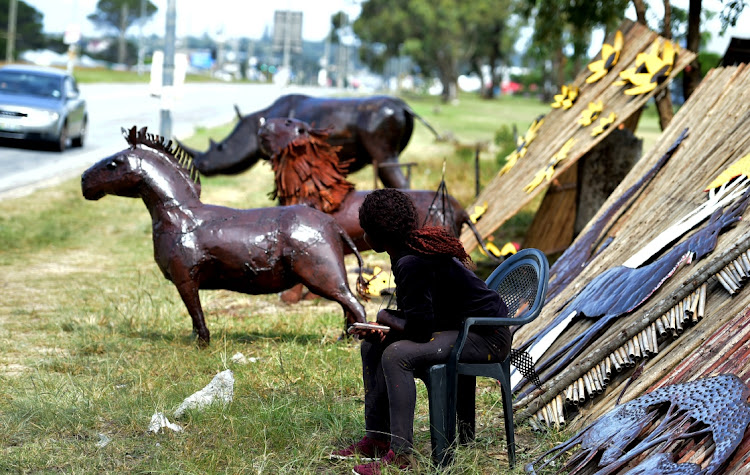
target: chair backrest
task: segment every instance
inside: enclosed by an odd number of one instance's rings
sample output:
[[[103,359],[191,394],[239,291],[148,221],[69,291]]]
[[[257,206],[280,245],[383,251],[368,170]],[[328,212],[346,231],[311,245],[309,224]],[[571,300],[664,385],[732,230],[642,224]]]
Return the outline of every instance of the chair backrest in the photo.
[[[486,281],[487,286],[498,292],[508,308],[509,312],[508,316],[517,320],[517,325],[522,325],[531,321],[539,315],[545,300],[548,282],[549,265],[546,256],[539,249],[524,249],[509,257],[493,271]]]

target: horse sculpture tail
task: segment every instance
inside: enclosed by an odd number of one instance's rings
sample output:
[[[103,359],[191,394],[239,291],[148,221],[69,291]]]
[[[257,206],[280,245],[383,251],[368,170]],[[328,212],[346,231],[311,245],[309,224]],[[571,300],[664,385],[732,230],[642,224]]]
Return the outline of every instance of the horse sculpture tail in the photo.
[[[442,139],[441,135],[423,118],[415,112],[412,108],[407,105],[406,107],[406,111],[425,125],[435,136],[437,141],[441,141]]]
[[[338,231],[340,236],[346,245],[348,245],[358,260],[359,274],[356,285],[357,293],[363,298],[369,300],[366,290],[367,290],[367,283],[363,276],[363,272],[364,262],[353,240],[349,235],[342,227],[338,226]]]

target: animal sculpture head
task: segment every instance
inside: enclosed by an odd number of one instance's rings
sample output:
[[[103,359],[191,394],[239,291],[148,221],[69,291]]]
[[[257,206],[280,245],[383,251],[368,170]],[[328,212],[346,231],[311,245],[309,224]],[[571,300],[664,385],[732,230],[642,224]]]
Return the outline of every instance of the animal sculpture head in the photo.
[[[152,188],[163,189],[168,186],[183,191],[196,198],[200,197],[201,188],[199,175],[188,155],[180,147],[164,141],[161,137],[147,133],[145,127],[137,131],[135,126],[128,130],[121,129],[129,147],[101,160],[82,175],[82,191],[85,198],[91,200],[97,200],[108,194],[127,197],[140,197],[145,189]],[[156,174],[157,169],[161,172]]]
[[[238,113],[239,120],[228,136],[220,142],[209,140],[209,148],[204,152],[179,144],[193,159],[196,167],[201,173],[207,176],[218,174],[236,174],[244,171],[255,165],[262,156],[258,144],[257,132],[262,122],[262,114],[254,113],[243,116]]]
[[[337,154],[340,147],[331,146],[327,141],[329,134],[328,129],[317,129],[302,121],[295,119],[277,119],[267,119],[258,131],[260,147],[264,154],[269,157],[274,171],[276,186],[271,198],[279,198],[282,205],[306,204],[325,212],[330,213],[337,210],[348,193],[354,189],[354,185],[346,179],[349,161],[341,163]]]

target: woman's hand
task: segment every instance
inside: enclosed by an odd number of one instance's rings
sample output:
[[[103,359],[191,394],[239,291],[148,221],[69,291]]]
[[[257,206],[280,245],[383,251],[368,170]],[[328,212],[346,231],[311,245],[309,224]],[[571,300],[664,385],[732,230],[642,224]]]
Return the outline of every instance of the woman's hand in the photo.
[[[355,335],[359,338],[371,342],[381,342],[385,340],[386,336],[386,332],[378,329],[366,328],[360,328],[350,327],[349,333]]]

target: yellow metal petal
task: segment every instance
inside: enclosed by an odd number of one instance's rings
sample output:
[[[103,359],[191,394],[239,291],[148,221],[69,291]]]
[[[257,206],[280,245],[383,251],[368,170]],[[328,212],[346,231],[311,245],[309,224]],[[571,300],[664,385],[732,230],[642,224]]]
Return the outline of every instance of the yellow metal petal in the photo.
[[[568,99],[569,99],[573,102],[576,100],[579,94],[579,88],[577,87],[569,87],[568,92]]]
[[[735,178],[741,175],[750,176],[750,154],[747,154],[736,161],[719,174],[707,187],[704,191],[708,191],[723,185]]]
[[[643,84],[624,91],[625,95],[637,95],[651,92],[656,88],[657,84],[656,82],[649,82],[644,84]]]
[[[650,73],[640,73],[638,74],[634,74],[631,78],[630,82],[636,86],[640,86],[645,85],[651,83],[654,76]]]
[[[488,202],[486,201],[480,206],[474,206],[474,211],[469,215],[471,222],[475,223],[479,222],[478,221],[486,211],[488,208]]]
[[[663,63],[666,64],[673,65],[676,54],[675,50],[674,45],[671,41],[665,41],[663,50],[662,59]]]
[[[515,254],[518,250],[518,249],[515,243],[511,242],[507,242],[502,248],[500,251],[500,255],[506,255]]]
[[[605,60],[601,59],[599,59],[588,64],[588,69],[593,72],[598,72],[602,70],[604,68]]]
[[[524,187],[524,191],[528,193],[532,191],[537,187],[543,182],[545,177],[546,169],[541,169],[543,170],[538,171],[534,178]]]
[[[662,68],[665,64],[663,60],[659,57],[651,56],[646,57],[645,65],[648,72],[652,74]]]
[[[506,161],[505,165],[501,168],[497,176],[501,176],[509,171],[516,163],[518,159],[518,153],[514,152],[512,153],[506,157]]]
[[[595,82],[599,80],[606,75],[608,71],[603,69],[602,69],[589,76],[585,81],[588,85]]]
[[[624,44],[624,38],[622,32],[618,30],[615,35],[615,37],[613,43],[614,49],[617,51],[621,51]]]

